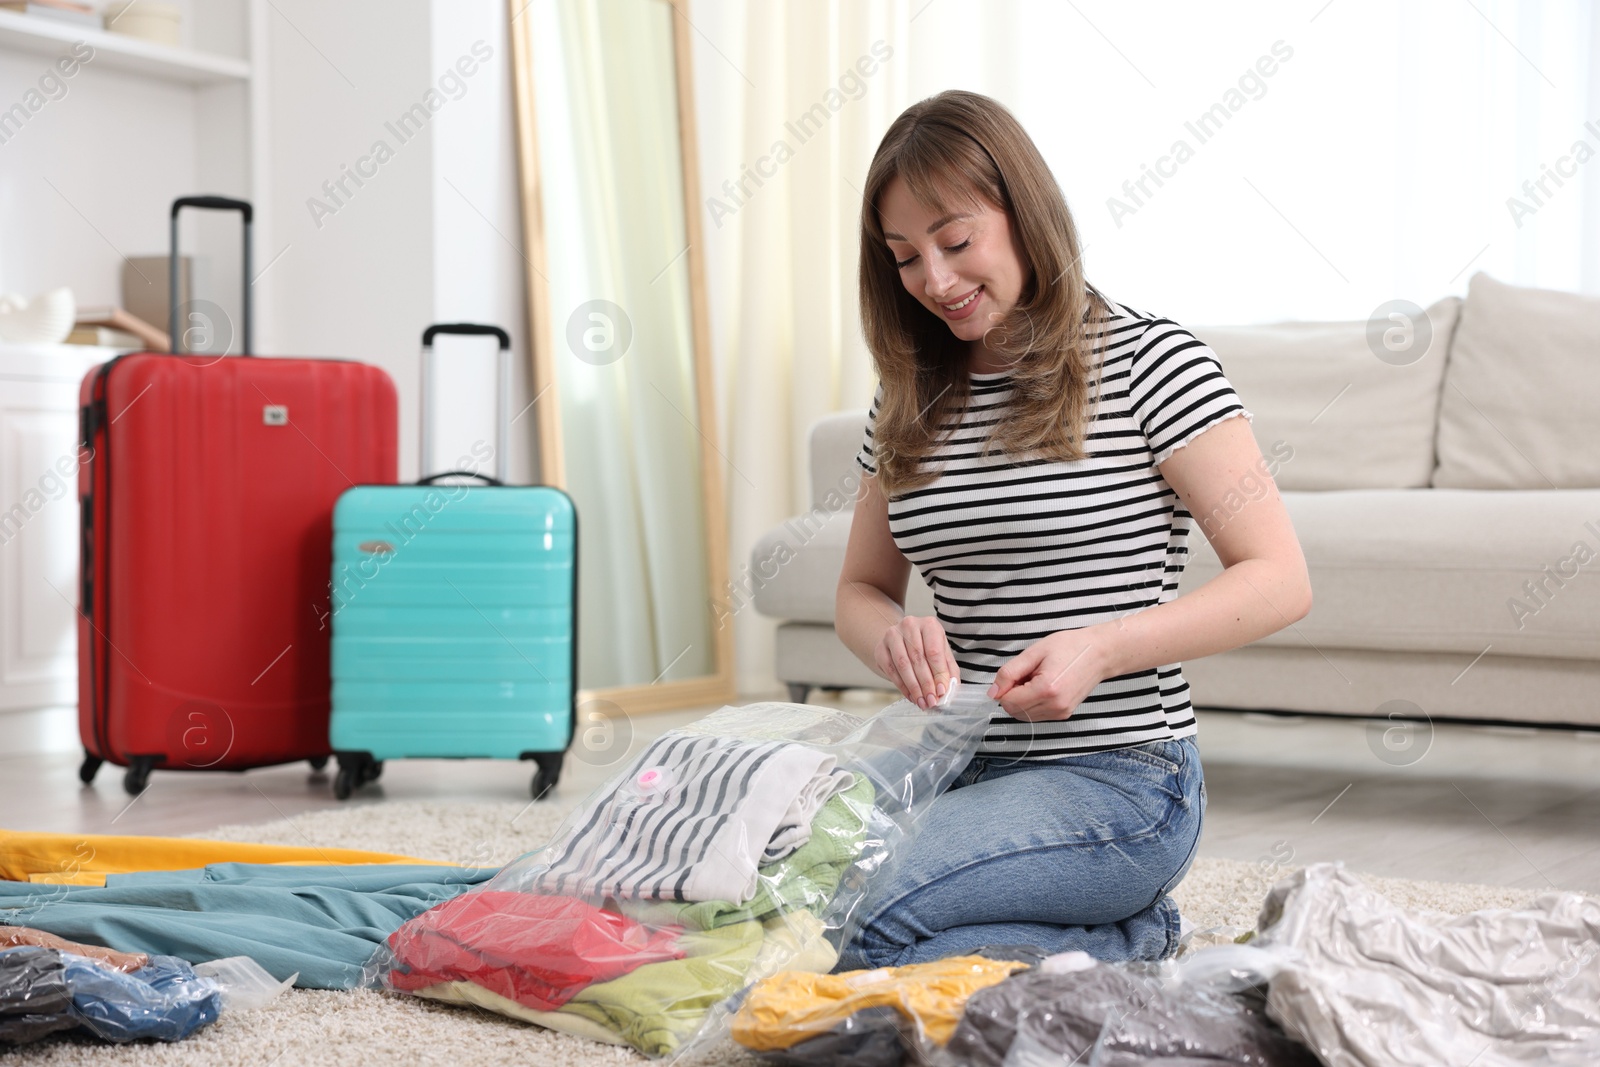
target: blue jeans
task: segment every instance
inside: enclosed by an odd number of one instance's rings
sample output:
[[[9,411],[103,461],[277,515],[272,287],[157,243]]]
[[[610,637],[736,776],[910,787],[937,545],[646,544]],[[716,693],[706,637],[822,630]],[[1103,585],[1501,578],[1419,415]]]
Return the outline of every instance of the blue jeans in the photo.
[[[929,810],[919,833],[863,903],[860,929],[842,951],[837,970],[904,965],[968,953],[985,945],[1034,945],[1049,953],[1080,949],[1102,960],[1163,959],[1177,952],[1179,911],[1168,895],[1190,868],[1197,852],[1206,799],[1199,753],[1193,736],[1096,753],[1022,762],[1008,757],[976,757]]]

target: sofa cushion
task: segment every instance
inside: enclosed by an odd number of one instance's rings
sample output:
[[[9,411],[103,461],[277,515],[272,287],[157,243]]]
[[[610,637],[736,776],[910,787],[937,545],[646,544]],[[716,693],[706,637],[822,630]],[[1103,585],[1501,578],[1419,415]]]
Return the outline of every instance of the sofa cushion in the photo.
[[[800,682],[831,687],[855,687],[889,689],[893,687],[847,649],[830,624],[787,622],[778,626],[776,631],[774,672],[776,677],[785,682]]]
[[[759,613],[777,619],[833,624],[836,590],[842,570],[853,510],[830,512],[816,507],[809,513],[793,518],[766,533],[753,547],[748,582],[750,596]],[[914,567],[908,585],[908,614],[922,616],[933,615],[932,594]]]
[[[821,418],[811,427],[809,445],[809,468],[812,506],[839,511],[839,500],[843,498],[845,508],[852,507],[864,475],[853,460],[862,443],[867,417],[867,409],[840,412]]]
[[[1493,654],[1600,660],[1600,490],[1506,491],[1437,489],[1283,492],[1283,498],[1305,553],[1313,584],[1314,606],[1306,619],[1256,642],[1266,646],[1458,653],[1467,661],[1492,646]],[[818,512],[795,518],[769,532],[755,545],[746,586],[757,610],[773,618],[832,625],[835,593],[853,512]],[[1179,588],[1185,594],[1220,573],[1222,564],[1198,530],[1189,539],[1191,556]],[[932,615],[932,595],[914,569],[907,594],[911,614]]]
[[[1442,487],[1497,489],[1600,488],[1600,451],[1591,440],[1600,406],[1600,297],[1510,286],[1479,273],[1473,276],[1445,372],[1438,436],[1438,464],[1431,484]]]
[[[1367,649],[1264,647],[1259,643],[1182,664],[1196,708],[1229,708],[1342,713],[1374,720],[1367,727],[1371,752],[1400,767],[1423,757],[1427,747],[1409,748],[1411,740],[1426,741],[1430,733],[1390,732],[1398,723],[1388,719],[1390,700],[1413,702],[1432,720],[1444,717],[1600,727],[1600,662],[1487,653],[1471,663],[1470,672],[1463,675],[1467,657],[1449,653],[1399,653]],[[811,672],[793,678],[828,677],[817,664],[816,639],[810,634],[805,656],[786,655],[783,646],[791,636],[781,627],[779,659]],[[836,654],[833,664],[835,671],[845,666]]]
[[[1492,645],[1493,654],[1600,660],[1600,490],[1516,491],[1438,489],[1282,493],[1304,551],[1313,587],[1313,606],[1307,618],[1256,643],[1269,646],[1460,653],[1463,665]],[[1206,539],[1197,532],[1190,540],[1191,557],[1179,586],[1185,594],[1221,572],[1221,565]]]
[[[1425,344],[1420,329],[1410,335],[1422,354],[1393,361],[1380,360],[1369,343],[1369,325],[1366,321],[1199,327],[1192,332],[1216,352],[1225,375],[1255,416],[1251,426],[1264,456],[1276,463],[1275,480],[1282,490],[1320,490],[1427,487],[1435,470],[1434,437],[1445,358],[1461,301],[1451,296],[1426,309],[1429,335]]]

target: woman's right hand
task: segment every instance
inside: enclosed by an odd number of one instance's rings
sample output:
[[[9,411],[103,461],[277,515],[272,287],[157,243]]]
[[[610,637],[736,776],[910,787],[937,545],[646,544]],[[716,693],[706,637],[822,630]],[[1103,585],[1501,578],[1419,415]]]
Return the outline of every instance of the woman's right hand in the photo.
[[[937,618],[906,616],[886,631],[875,649],[875,659],[878,672],[894,684],[905,698],[925,709],[935,706],[948,692],[952,682],[959,674],[944,631]]]

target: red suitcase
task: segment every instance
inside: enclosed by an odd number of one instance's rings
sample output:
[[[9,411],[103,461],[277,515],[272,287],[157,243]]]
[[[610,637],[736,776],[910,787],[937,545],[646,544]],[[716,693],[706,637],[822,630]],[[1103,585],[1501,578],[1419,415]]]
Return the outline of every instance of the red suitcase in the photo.
[[[118,357],[89,372],[81,386],[81,575],[79,629],[79,722],[86,755],[79,776],[87,785],[105,760],[128,768],[123,782],[130,795],[142,792],[152,769],[236,770],[308,759],[319,768],[330,754],[329,581],[332,507],[351,485],[397,481],[397,400],[393,382],[383,369],[349,361],[142,353]],[[177,264],[177,222],[182,207],[240,211],[244,221],[245,295],[241,327],[242,351],[250,352],[250,204],[221,197],[187,197],[172,204],[172,264]],[[182,348],[174,278],[171,333],[175,350]]]

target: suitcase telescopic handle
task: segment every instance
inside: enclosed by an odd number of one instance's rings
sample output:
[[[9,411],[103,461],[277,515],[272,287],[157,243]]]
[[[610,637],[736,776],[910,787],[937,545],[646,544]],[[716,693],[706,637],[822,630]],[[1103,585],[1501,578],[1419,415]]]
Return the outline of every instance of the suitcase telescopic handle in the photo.
[[[238,211],[242,215],[243,235],[243,296],[241,330],[241,355],[252,354],[252,280],[251,275],[253,206],[247,201],[214,195],[198,195],[178,198],[172,203],[170,219],[169,290],[169,331],[172,353],[180,354],[182,333],[179,320],[179,238],[178,221],[181,210],[186,207],[214,210]]]
[[[460,470],[453,470],[439,473],[420,478],[416,484],[421,485],[432,485],[445,478],[452,477],[463,477],[476,478],[488,485],[495,486],[504,486],[504,482],[496,478],[476,472]]]
[[[498,326],[470,323],[443,323],[428,326],[423,333],[420,368],[421,384],[419,402],[421,411],[420,456],[420,470],[426,470],[432,455],[434,439],[434,415],[430,386],[434,338],[441,335],[492,336],[498,341],[497,412],[495,463],[496,481],[492,484],[504,484],[509,478],[511,371],[510,335]]]
[[[441,334],[451,335],[492,336],[496,337],[501,351],[508,351],[511,343],[509,334],[501,328],[493,325],[466,323],[431,324],[424,332],[422,343],[425,348],[431,348],[435,337]]]

